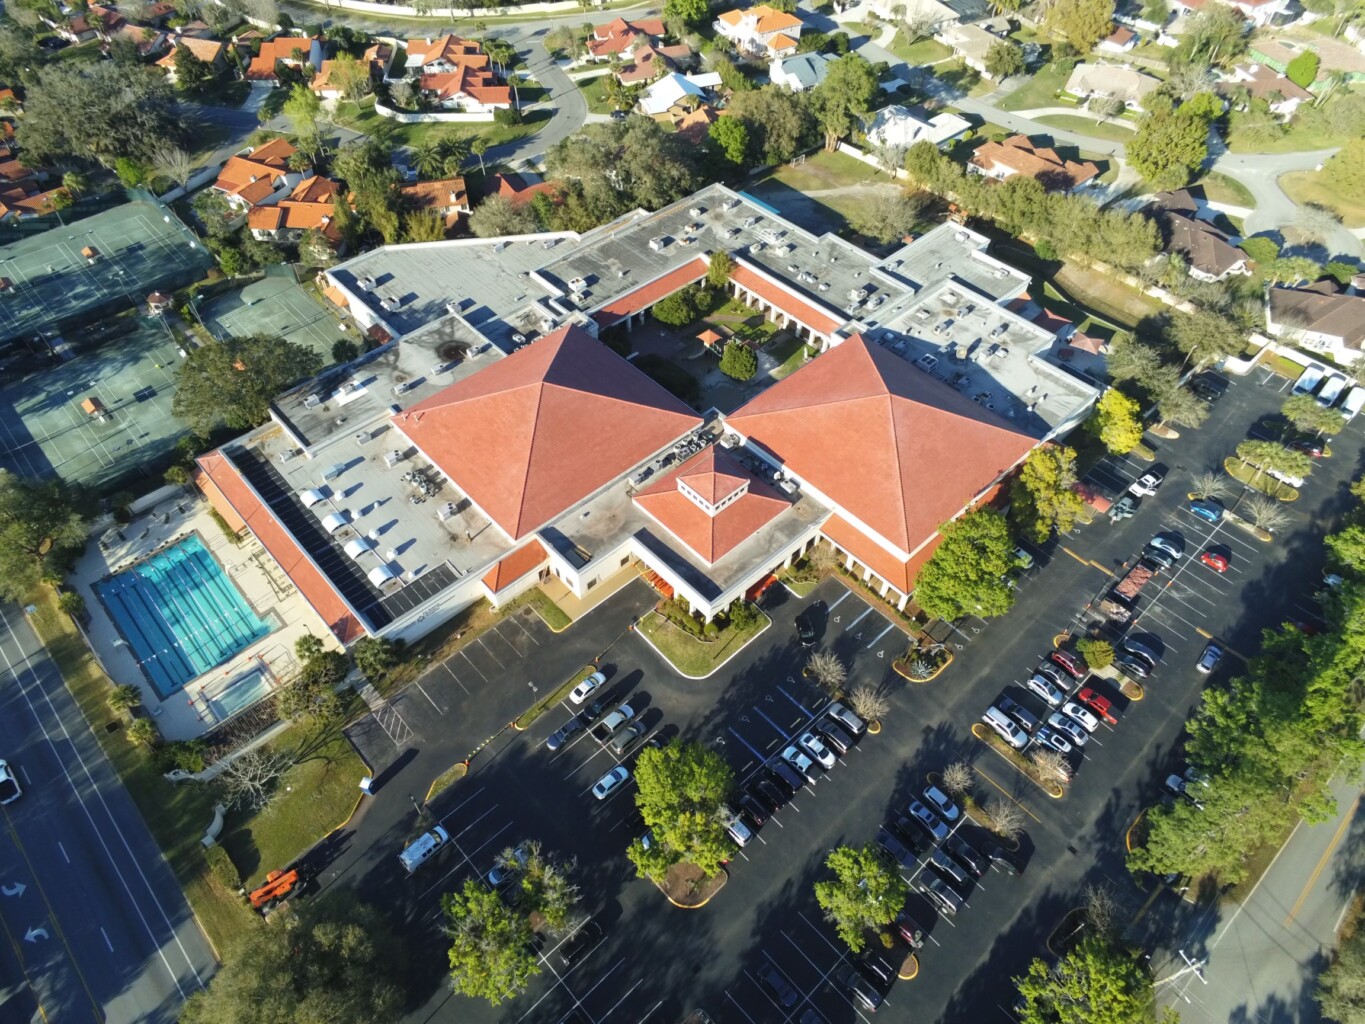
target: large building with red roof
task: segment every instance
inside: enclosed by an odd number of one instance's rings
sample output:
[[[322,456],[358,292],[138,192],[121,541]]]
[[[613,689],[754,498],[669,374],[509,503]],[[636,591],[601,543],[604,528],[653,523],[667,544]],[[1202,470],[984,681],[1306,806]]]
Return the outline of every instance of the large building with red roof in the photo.
[[[351,365],[334,368],[275,400],[270,424],[200,460],[204,488],[229,521],[251,528],[344,643],[364,634],[418,637],[480,597],[500,603],[553,576],[580,598],[621,572],[641,572],[707,618],[722,612],[823,538],[874,588],[903,605],[945,522],[990,496],[1034,446],[1078,424],[1099,392],[1083,374],[1050,361],[1055,334],[1006,307],[1024,293],[1029,278],[989,256],[985,238],[950,223],[880,258],[828,235],[815,237],[741,194],[715,185],[657,213],[637,212],[593,231],[387,246],[326,271],[325,294],[382,347]],[[720,250],[732,259],[731,292],[809,344],[813,359],[735,408],[690,409],[600,340],[608,331],[626,337],[661,299],[705,277]]]

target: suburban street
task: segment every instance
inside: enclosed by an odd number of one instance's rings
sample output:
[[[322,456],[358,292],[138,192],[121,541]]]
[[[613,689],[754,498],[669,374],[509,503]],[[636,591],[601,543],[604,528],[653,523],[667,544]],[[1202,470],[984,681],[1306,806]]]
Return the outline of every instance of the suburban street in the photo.
[[[1007,1020],[1012,977],[1045,952],[1047,939],[1088,884],[1110,887],[1127,914],[1143,917],[1160,964],[1203,935],[1248,944],[1271,912],[1312,936],[1310,955],[1277,956],[1278,988],[1299,995],[1340,910],[1350,864],[1317,872],[1306,898],[1298,896],[1336,827],[1301,828],[1287,852],[1256,895],[1279,909],[1193,907],[1148,879],[1135,883],[1124,865],[1123,836],[1140,809],[1160,799],[1162,778],[1179,768],[1184,721],[1208,680],[1192,670],[1208,635],[1224,640],[1231,652],[1255,650],[1261,630],[1286,620],[1316,620],[1322,537],[1350,504],[1345,484],[1360,471],[1358,425],[1337,441],[1339,455],[1319,463],[1280,540],[1265,545],[1225,524],[1204,524],[1184,508],[1189,476],[1230,450],[1282,401],[1289,381],[1259,371],[1233,382],[1203,428],[1161,446],[1156,463],[1169,482],[1129,520],[1113,526],[1101,520],[1035,552],[1038,563],[1019,584],[1019,604],[1000,621],[962,621],[947,641],[957,660],[936,682],[913,687],[888,669],[905,644],[900,628],[838,580],[827,580],[805,600],[773,587],[763,601],[774,624],[710,680],[680,679],[627,627],[652,604],[652,591],[636,581],[557,638],[527,611],[505,620],[351,731],[380,780],[378,793],[352,824],[315,853],[321,886],[350,885],[391,915],[412,943],[408,984],[418,1002],[408,1021],[559,1021],[573,1009],[597,1024],[675,1020],[700,1006],[718,1023],[781,1019],[754,978],[771,964],[801,993],[799,1004],[831,1024],[859,1019],[837,981],[849,958],[810,897],[826,852],[839,844],[869,842],[944,765],[964,757],[978,770],[978,797],[1014,800],[1029,816],[1016,879],[994,870],[962,890],[967,905],[953,918],[940,918],[916,896],[910,910],[928,934],[917,979],[893,984],[881,1020]],[[505,727],[537,691],[571,677],[598,654],[615,700],[628,702],[651,736],[695,738],[715,746],[744,780],[819,715],[826,699],[798,672],[805,654],[792,641],[793,619],[806,609],[818,620],[819,644],[850,665],[850,683],[876,682],[893,702],[881,736],[867,736],[774,817],[729,866],[730,881],[705,912],[672,911],[652,885],[636,879],[622,851],[640,829],[628,790],[596,804],[585,791],[612,764],[633,762],[582,736],[552,754],[543,741],[574,709],[550,710],[522,733]],[[1187,557],[1143,603],[1133,630],[1162,653],[1141,701],[1129,702],[1110,687],[1118,724],[1101,726],[1076,762],[1076,778],[1064,800],[1049,800],[967,730],[1002,690],[1039,712],[1040,702],[1020,685],[1056,634],[1074,627],[1089,602],[1157,530],[1182,537]],[[497,1009],[452,995],[446,981],[439,897],[490,869],[498,852],[530,837],[573,864],[584,913],[603,923],[607,939],[568,973],[559,968],[549,939],[540,976],[526,994]],[[406,877],[395,856],[409,838],[437,821],[449,829],[454,847]],[[486,741],[467,777],[436,798],[420,818],[414,806],[435,776]],[[1124,486],[1148,465],[1110,456],[1092,471],[1091,482],[1108,489]],[[1230,572],[1215,574],[1193,556],[1213,543],[1232,552]],[[1277,945],[1273,936],[1251,950],[1258,971]],[[1213,677],[1214,684],[1239,670],[1234,652]],[[978,846],[985,833],[967,822],[959,836]],[[1251,990],[1234,978],[1228,998],[1248,999]]]
[[[183,1000],[208,982],[217,963],[172,874],[127,793],[90,732],[56,668],[14,605],[0,605],[0,754],[15,772],[24,792],[19,800],[0,809],[0,918],[9,941],[0,944],[0,1019],[17,1022],[173,1022]]]

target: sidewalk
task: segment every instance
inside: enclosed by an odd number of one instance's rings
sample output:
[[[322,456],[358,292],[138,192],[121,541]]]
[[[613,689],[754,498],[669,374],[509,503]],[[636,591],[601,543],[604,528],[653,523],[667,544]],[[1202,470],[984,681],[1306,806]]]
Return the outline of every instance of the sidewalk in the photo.
[[[590,590],[582,599],[574,595],[562,581],[553,576],[541,584],[541,589],[571,620],[575,621],[592,611],[640,576],[638,563],[633,562]]]

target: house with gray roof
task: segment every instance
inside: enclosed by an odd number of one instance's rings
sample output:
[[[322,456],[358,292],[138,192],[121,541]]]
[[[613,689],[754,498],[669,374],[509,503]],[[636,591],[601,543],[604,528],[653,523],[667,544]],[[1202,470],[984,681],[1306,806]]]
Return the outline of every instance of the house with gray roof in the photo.
[[[1343,292],[1335,281],[1329,279],[1299,288],[1273,287],[1269,290],[1266,311],[1267,330],[1270,334],[1307,350],[1323,354],[1342,364],[1352,363],[1360,357],[1365,339],[1365,295],[1357,294],[1354,288]]]
[[[774,84],[782,86],[794,92],[803,92],[815,88],[825,79],[829,64],[836,60],[836,56],[820,53],[804,53],[776,60],[771,63],[769,73],[770,80]]]

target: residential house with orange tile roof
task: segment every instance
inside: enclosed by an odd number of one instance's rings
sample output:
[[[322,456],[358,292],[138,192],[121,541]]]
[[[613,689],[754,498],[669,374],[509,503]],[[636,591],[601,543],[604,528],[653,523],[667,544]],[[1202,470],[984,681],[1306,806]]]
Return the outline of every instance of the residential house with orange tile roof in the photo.
[[[448,34],[434,39],[408,39],[405,45],[405,68],[410,72],[420,72],[424,74],[437,74],[451,72],[461,67],[480,69],[491,69],[492,65],[479,42]]]
[[[676,125],[676,133],[695,145],[700,145],[708,139],[710,126],[718,120],[721,115],[708,103],[703,102],[680,119]]]
[[[310,90],[322,100],[336,100],[343,97],[343,87],[333,79],[333,71],[337,64],[337,60],[325,59],[310,84]],[[371,81],[376,82],[383,79],[386,75],[393,56],[393,49],[388,43],[376,43],[367,49],[359,60],[368,66]]]
[[[1265,100],[1270,110],[1282,121],[1292,118],[1302,103],[1312,101],[1313,95],[1310,91],[1296,84],[1267,64],[1260,64],[1243,62],[1224,72],[1216,90],[1223,96],[1236,103],[1243,89],[1250,98]]]
[[[491,114],[494,109],[510,109],[514,102],[511,87],[501,83],[490,69],[459,66],[454,71],[422,74],[419,80],[419,90],[426,101],[445,110]]]
[[[690,66],[694,61],[695,54],[687,45],[654,45],[642,42],[635,45],[625,53],[625,62],[615,70],[615,77],[624,85],[638,85],[647,84],[665,75]]]
[[[290,169],[288,161],[298,150],[286,140],[281,137],[257,147],[246,156],[233,156],[225,163],[212,187],[225,195],[229,204],[236,209],[242,210],[279,201],[303,180],[305,171]]]
[[[969,171],[997,180],[1004,180],[1019,174],[1038,179],[1048,191],[1074,191],[1094,181],[1100,173],[1096,165],[1088,161],[1077,162],[1061,158],[1054,149],[1035,145],[1026,135],[1014,135],[1001,142],[988,141],[974,151],[968,163]]]
[[[281,242],[295,242],[308,230],[318,230],[334,245],[341,241],[341,236],[334,223],[335,201],[342,188],[340,184],[327,178],[315,175],[301,181],[286,197],[267,204],[254,206],[247,212],[247,227],[258,240]]]
[[[630,21],[617,17],[611,22],[594,26],[592,35],[586,40],[587,59],[591,61],[606,61],[623,54],[634,45],[641,41],[653,44],[665,35],[665,27],[661,19],[644,19],[637,21]]]
[[[559,191],[554,183],[540,180],[532,173],[528,179],[527,173],[503,172],[490,175],[485,186],[485,195],[497,195],[505,197],[518,204],[530,201],[534,195],[543,193],[552,197]]]
[[[176,69],[177,47],[182,45],[195,57],[209,64],[216,73],[221,73],[226,67],[226,44],[215,39],[176,34],[170,37],[170,52],[156,61],[156,65],[166,71],[168,80],[174,83],[176,79]]]
[[[443,218],[447,231],[458,224],[460,216],[472,212],[465,181],[462,176],[445,179],[408,184],[400,187],[400,200],[406,208],[415,212],[430,213],[434,212]]]
[[[63,192],[63,188],[59,187],[39,192],[27,192],[21,187],[0,187],[0,221],[49,215],[56,209],[51,203],[57,194]]]
[[[158,28],[122,22],[117,28],[103,33],[107,43],[102,49],[107,53],[109,49],[108,43],[118,39],[133,44],[136,48],[139,56],[145,59],[157,58],[171,50],[171,34]]]
[[[322,40],[318,38],[290,35],[281,35],[261,43],[259,51],[251,60],[245,74],[245,79],[254,85],[266,85],[277,87],[281,84],[277,72],[277,64],[300,68],[309,67],[312,74],[321,68],[324,53]]]
[[[732,42],[741,53],[770,58],[788,56],[795,53],[803,24],[797,16],[776,10],[763,4],[744,10],[736,9],[721,13],[713,23],[714,30]]]

